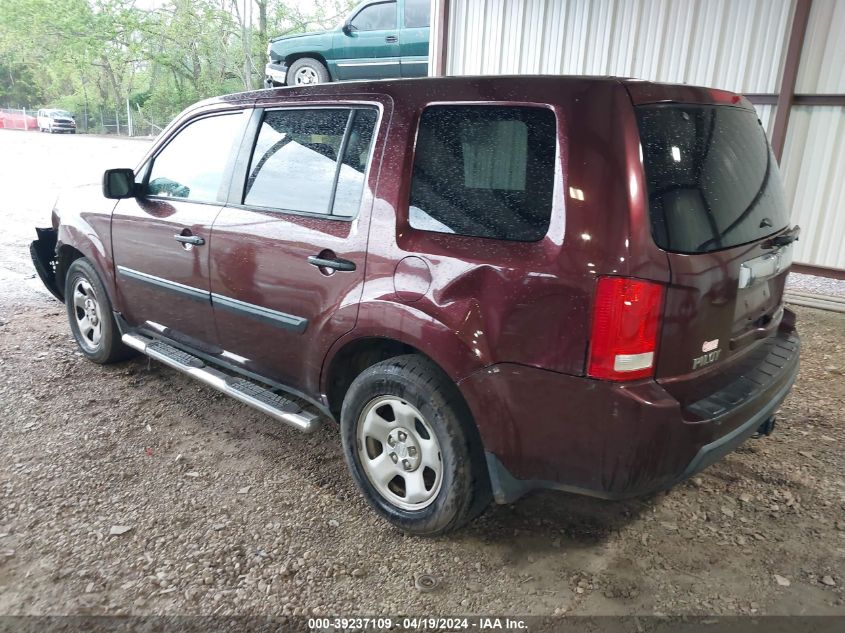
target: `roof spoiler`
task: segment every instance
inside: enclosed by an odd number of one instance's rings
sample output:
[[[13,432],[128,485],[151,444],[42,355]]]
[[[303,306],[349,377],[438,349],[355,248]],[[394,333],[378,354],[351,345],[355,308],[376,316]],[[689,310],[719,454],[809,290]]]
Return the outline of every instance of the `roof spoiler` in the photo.
[[[634,105],[638,105],[671,102],[710,105],[731,105],[748,109],[753,109],[751,102],[744,96],[725,90],[680,84],[665,84],[634,80],[625,80],[623,83]]]

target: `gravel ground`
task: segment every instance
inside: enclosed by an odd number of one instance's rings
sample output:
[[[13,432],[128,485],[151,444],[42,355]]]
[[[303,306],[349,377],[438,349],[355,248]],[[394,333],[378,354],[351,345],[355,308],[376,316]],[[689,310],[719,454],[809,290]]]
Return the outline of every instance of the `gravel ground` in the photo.
[[[787,291],[795,291],[830,296],[841,297],[845,297],[845,280],[841,280],[797,273],[790,273],[787,278],[787,282],[786,287]]]
[[[651,498],[614,503],[549,492],[536,493],[509,507],[492,506],[482,518],[457,534],[435,540],[404,536],[375,517],[358,494],[345,469],[338,434],[330,425],[311,437],[302,435],[157,364],[138,359],[102,368],[84,360],[72,343],[63,308],[33,282],[26,248],[33,224],[45,225],[51,201],[46,189],[96,168],[134,164],[146,143],[0,131],[0,175],[19,187],[0,207],[0,392],[0,614],[469,614],[490,612],[528,614],[845,614],[845,492],[842,411],[845,405],[845,315],[798,308],[805,351],[798,383],[783,407],[774,436],[753,441],[686,484]],[[430,594],[414,589],[416,575],[433,574],[440,583]],[[40,157],[45,157],[49,183],[29,186]]]

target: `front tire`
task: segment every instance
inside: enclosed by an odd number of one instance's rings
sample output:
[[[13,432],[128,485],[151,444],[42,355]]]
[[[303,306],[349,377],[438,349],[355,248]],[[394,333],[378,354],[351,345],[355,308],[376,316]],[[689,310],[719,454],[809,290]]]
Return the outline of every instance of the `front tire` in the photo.
[[[288,76],[286,82],[287,86],[315,85],[331,82],[331,80],[328,70],[319,60],[307,57],[303,57],[293,62],[288,71]]]
[[[92,264],[85,258],[80,258],[73,261],[68,269],[65,281],[65,302],[71,331],[81,351],[88,359],[100,364],[107,364],[128,358],[136,354],[133,350],[123,345],[106,290]]]
[[[489,505],[491,493],[479,437],[468,409],[453,382],[431,360],[419,355],[406,355],[386,360],[370,367],[354,380],[344,400],[341,415],[341,431],[346,461],[354,480],[366,499],[381,516],[405,532],[430,536],[442,534],[459,528],[480,514]]]

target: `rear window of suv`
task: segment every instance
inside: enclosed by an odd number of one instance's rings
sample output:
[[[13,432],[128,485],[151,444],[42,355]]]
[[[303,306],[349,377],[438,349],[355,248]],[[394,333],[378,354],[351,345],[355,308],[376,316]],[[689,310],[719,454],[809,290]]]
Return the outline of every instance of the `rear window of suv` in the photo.
[[[657,245],[666,250],[684,253],[706,253],[759,240],[784,228],[789,222],[783,187],[776,163],[755,112],[738,107],[667,104],[636,107],[648,193],[652,234]]]
[[[513,241],[536,241],[546,236],[551,215],[556,147],[555,115],[551,110],[532,107],[464,106],[431,106],[422,113],[416,143],[409,212],[410,226],[420,230]]]

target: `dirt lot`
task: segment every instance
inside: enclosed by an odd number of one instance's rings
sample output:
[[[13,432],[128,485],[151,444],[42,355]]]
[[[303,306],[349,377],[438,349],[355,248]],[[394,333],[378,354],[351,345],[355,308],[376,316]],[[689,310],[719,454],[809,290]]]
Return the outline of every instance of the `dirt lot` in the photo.
[[[144,142],[0,131],[0,227],[0,527],[0,614],[92,613],[337,614],[507,614],[845,614],[845,492],[842,412],[845,407],[845,316],[799,308],[805,353],[799,381],[782,410],[775,436],[750,443],[690,482],[653,498],[613,504],[559,493],[537,493],[510,507],[492,507],[480,520],[455,535],[434,540],[406,537],[380,521],[365,505],[345,471],[338,434],[330,426],[313,436],[300,435],[159,365],[139,359],[103,368],[84,361],[71,340],[63,308],[35,283],[26,248],[34,225],[47,225],[56,186],[96,180],[104,166],[132,166],[148,145]],[[416,574],[436,575],[440,585],[430,594],[414,590]]]

